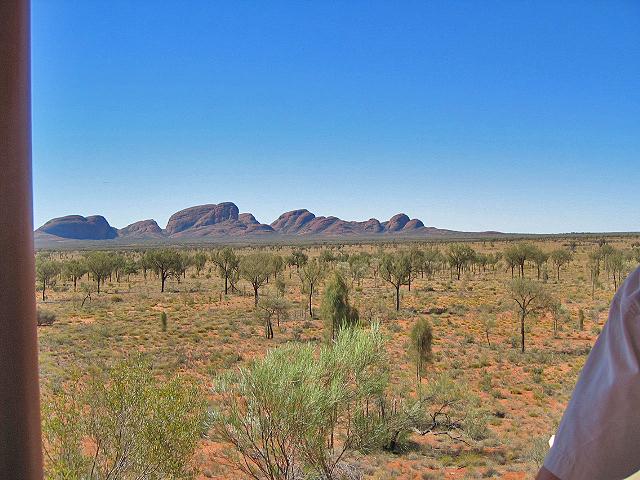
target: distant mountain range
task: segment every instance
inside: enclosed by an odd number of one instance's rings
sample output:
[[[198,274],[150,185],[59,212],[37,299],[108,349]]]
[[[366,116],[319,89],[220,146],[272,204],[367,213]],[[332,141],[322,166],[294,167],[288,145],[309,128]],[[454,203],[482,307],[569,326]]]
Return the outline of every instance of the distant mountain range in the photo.
[[[425,226],[420,219],[411,219],[402,212],[382,223],[374,218],[364,221],[348,221],[333,217],[316,216],[304,208],[284,213],[270,225],[259,223],[251,213],[240,213],[235,203],[225,203],[201,205],[184,209],[172,214],[164,230],[152,219],[139,221],[120,229],[113,228],[104,217],[98,215],[86,217],[75,215],[55,218],[47,222],[35,231],[36,246],[51,243],[70,241],[116,241],[120,243],[134,243],[153,240],[198,241],[223,241],[227,239],[249,239],[259,237],[308,237],[312,238],[369,237],[404,237],[419,238],[453,236],[497,236],[500,232],[461,232]]]

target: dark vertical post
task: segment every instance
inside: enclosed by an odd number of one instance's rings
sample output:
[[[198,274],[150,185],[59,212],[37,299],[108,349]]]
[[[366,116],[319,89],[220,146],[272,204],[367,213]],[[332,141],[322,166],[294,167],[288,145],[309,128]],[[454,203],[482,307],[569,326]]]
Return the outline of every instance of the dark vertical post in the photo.
[[[37,354],[37,337],[35,317],[33,235],[31,177],[30,58],[30,0],[0,0],[0,479],[42,480],[42,465]]]

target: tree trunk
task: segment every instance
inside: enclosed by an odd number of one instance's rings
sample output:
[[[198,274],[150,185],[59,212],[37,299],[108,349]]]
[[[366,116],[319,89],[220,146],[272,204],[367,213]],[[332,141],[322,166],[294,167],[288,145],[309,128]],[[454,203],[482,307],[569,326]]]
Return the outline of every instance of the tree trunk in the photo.
[[[525,315],[524,311],[522,312],[521,313],[521,350],[523,354],[525,351]]]
[[[225,274],[225,289],[224,291],[226,296],[228,293],[228,276],[229,275]]]
[[[400,285],[399,285],[397,286],[396,287],[396,311],[399,311],[400,303],[400,297],[399,299],[400,291]]]
[[[100,277],[98,277],[97,280],[97,294],[100,294]]]
[[[45,296],[46,284],[43,280],[42,298],[43,303],[45,300]]]
[[[259,300],[258,291],[258,286],[255,285],[253,286],[254,290],[254,302],[256,308],[258,305],[258,298]]]
[[[166,277],[164,274],[161,274],[161,293],[163,293],[164,292]]]

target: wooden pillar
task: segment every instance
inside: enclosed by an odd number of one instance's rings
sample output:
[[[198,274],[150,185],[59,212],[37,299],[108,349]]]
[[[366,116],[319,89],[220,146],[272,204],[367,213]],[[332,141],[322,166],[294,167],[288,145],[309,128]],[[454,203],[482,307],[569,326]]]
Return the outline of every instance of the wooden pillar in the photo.
[[[0,0],[0,479],[42,480],[42,466],[37,353],[37,337],[35,315],[33,234],[31,169],[30,60],[30,0]]]

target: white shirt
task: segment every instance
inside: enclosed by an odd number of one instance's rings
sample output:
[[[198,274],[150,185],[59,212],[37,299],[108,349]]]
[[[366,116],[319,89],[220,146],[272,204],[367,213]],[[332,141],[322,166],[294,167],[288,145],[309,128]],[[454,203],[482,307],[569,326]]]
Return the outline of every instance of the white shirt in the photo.
[[[640,268],[629,275],[614,297],[610,308],[609,317],[586,362],[556,434],[554,443],[544,462],[545,467],[562,480],[621,480],[640,470]]]

